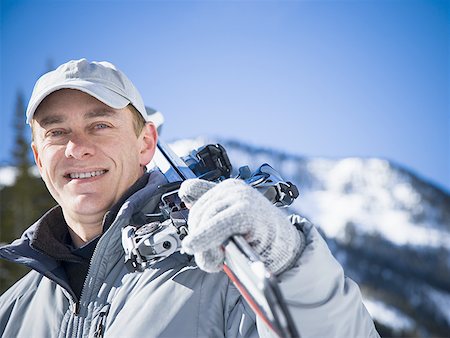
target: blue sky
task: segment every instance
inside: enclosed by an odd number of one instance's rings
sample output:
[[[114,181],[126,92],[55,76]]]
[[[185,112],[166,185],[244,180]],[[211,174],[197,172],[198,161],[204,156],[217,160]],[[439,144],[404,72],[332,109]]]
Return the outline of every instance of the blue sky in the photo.
[[[2,120],[0,127],[0,165],[9,163],[12,144],[12,116],[18,90],[28,99],[36,79],[52,64],[56,66],[71,59],[107,60],[113,62],[127,74],[141,91],[146,104],[163,112],[166,119],[162,137],[166,140],[203,135],[237,138],[243,141],[300,155],[334,157],[358,156],[387,158],[411,169],[422,177],[450,190],[450,55],[449,51],[450,35],[449,1],[157,1],[19,1],[1,0],[0,109]]]

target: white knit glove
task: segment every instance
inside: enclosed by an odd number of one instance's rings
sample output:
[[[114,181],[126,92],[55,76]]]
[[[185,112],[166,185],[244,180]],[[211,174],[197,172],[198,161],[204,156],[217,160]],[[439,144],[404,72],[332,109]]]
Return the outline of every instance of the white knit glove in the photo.
[[[233,235],[239,234],[243,236],[258,255],[269,271],[275,274],[281,273],[293,264],[303,249],[305,241],[304,235],[295,228],[284,213],[275,206],[259,192],[242,181],[237,179],[228,179],[218,184],[200,179],[191,179],[183,182],[179,191],[179,196],[190,208],[188,222],[189,234],[182,242],[182,249],[189,254],[194,254],[197,265],[203,270],[209,272],[217,272],[221,270],[224,260],[224,253],[220,246]]]

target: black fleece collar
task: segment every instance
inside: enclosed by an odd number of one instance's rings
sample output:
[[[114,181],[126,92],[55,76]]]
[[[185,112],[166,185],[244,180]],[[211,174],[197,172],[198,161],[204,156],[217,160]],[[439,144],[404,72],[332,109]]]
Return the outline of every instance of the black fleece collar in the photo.
[[[33,236],[30,243],[32,248],[57,260],[62,261],[80,262],[83,259],[78,255],[74,253],[78,250],[74,248],[68,229],[68,226],[63,215],[62,208],[58,205],[46,213],[38,222]],[[133,184],[112,207],[105,215],[103,222],[103,233],[110,227],[124,202],[132,195],[147,185],[150,174],[147,172]]]

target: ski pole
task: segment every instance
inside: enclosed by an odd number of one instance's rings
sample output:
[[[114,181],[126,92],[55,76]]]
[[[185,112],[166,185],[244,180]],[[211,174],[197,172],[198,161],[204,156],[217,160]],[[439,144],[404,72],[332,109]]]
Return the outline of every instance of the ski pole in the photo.
[[[230,279],[258,317],[279,337],[299,337],[297,330],[286,304],[279,289],[278,284],[274,276],[268,271],[260,260],[257,255],[241,235],[234,235],[222,246],[225,254],[224,271]],[[180,157],[175,154],[170,147],[161,141],[158,141],[157,148],[155,153],[154,162],[159,168],[165,176],[169,183],[182,181],[192,178],[198,178],[195,174]]]

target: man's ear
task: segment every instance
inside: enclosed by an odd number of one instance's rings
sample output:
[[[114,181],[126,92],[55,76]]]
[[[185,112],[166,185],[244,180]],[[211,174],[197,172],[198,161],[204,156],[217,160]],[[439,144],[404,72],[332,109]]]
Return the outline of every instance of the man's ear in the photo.
[[[38,149],[34,141],[33,143],[32,141],[31,146],[35,162],[38,168],[40,173],[42,173],[42,163],[41,163]]]
[[[141,143],[140,150],[140,162],[141,166],[146,166],[152,159],[154,155],[157,143],[158,136],[157,131],[155,125],[151,122],[147,122],[143,128],[139,137]]]

